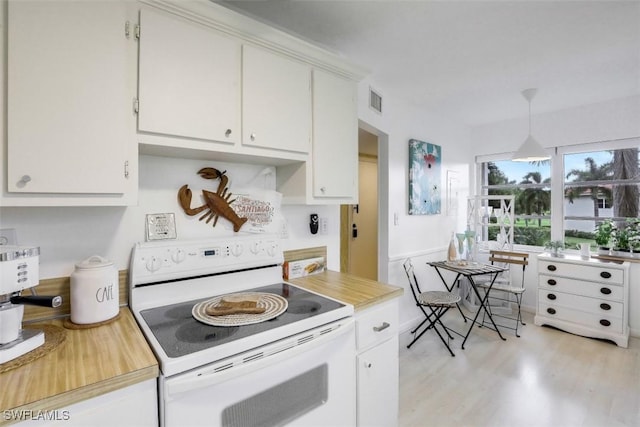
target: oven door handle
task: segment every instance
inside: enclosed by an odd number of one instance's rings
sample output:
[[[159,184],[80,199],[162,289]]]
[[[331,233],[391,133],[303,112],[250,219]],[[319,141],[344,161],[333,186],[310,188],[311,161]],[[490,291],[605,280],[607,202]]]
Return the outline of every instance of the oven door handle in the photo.
[[[353,334],[349,339],[353,340],[353,356],[355,361],[355,339],[354,332],[355,326],[353,318],[346,318],[332,324],[328,325],[290,337],[272,345],[268,345],[228,359],[234,359],[240,363],[223,370],[217,370],[211,367],[205,367],[189,373],[166,379],[164,389],[164,399],[171,400],[177,398],[180,394],[214,385],[282,361],[330,342],[346,334]],[[262,357],[251,359],[250,353],[258,353],[263,349],[267,351],[272,347],[272,354]],[[330,325],[335,325],[335,328],[328,332],[318,332],[325,331]],[[248,355],[251,360],[241,363]],[[277,347],[284,347],[279,351]]]

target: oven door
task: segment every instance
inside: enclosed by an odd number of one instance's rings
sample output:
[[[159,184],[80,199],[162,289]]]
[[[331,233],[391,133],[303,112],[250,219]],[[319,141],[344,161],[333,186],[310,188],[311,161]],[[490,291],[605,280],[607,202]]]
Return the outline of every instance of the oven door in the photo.
[[[170,427],[190,425],[259,427],[289,425],[326,426],[329,421],[332,426],[353,426],[356,422],[356,400],[355,343],[354,322],[352,318],[346,318],[191,371],[161,380],[160,401],[162,425]]]

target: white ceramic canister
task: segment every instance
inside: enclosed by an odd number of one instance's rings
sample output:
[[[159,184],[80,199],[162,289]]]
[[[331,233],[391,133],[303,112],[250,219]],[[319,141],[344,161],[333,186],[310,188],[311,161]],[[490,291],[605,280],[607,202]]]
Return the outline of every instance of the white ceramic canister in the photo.
[[[76,264],[70,279],[71,313],[71,322],[78,324],[91,324],[108,320],[116,316],[119,311],[119,288],[118,273],[113,262],[99,256],[93,256]]]

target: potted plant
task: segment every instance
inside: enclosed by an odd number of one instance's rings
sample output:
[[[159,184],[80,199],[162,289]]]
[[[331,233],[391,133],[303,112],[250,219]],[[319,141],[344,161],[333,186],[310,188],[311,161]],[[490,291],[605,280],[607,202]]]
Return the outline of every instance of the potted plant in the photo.
[[[623,227],[619,228],[616,228],[613,233],[613,239],[614,245],[613,250],[617,256],[628,257],[630,256],[630,252],[629,239],[630,238],[629,231],[629,227]]]
[[[627,226],[629,238],[629,244],[631,252],[631,256],[634,258],[640,258],[640,219],[637,218],[629,220]]]
[[[610,243],[613,237],[614,231],[616,228],[615,223],[610,219],[606,219],[596,225],[595,234],[595,241],[599,248],[598,251],[599,254],[608,255],[610,252]]]
[[[549,250],[550,255],[556,257],[562,255],[560,254],[564,248],[564,242],[559,240],[555,241],[550,241],[546,243],[545,244],[545,249]]]

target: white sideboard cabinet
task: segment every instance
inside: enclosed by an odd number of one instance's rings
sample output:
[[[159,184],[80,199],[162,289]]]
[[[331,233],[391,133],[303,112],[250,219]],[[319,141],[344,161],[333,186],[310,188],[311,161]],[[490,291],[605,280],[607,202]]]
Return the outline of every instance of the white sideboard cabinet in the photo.
[[[595,258],[585,259],[575,256],[554,257],[544,253],[538,257],[538,300],[535,325],[549,325],[578,335],[609,340],[622,347],[628,347],[629,332],[629,262],[606,261]]]
[[[136,18],[135,4],[128,2],[96,1],[81,2],[21,1],[11,0],[7,3],[7,49],[1,56],[7,67],[7,127],[5,169],[2,205],[93,204],[127,205],[135,203],[137,194],[137,147],[133,125],[135,121],[131,106],[135,89],[136,45],[124,24]]]

